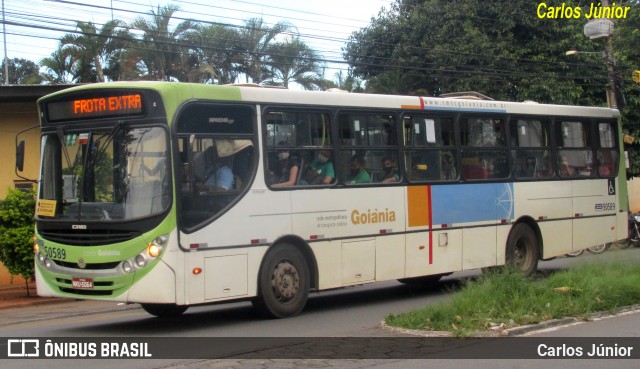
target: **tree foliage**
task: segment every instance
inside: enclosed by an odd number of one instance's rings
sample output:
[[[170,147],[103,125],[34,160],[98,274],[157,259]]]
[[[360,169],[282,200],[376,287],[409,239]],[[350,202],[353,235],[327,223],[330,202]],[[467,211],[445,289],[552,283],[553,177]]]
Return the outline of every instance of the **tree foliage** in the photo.
[[[606,91],[609,82],[607,64],[615,61],[617,101],[622,114],[624,131],[640,140],[640,85],[631,82],[631,71],[640,68],[640,2],[636,0],[616,2],[618,6],[630,6],[627,18],[615,20],[613,39],[591,40],[584,35],[585,17],[575,18],[540,19],[537,15],[538,2],[526,0],[501,0],[488,3],[469,0],[396,0],[391,9],[381,12],[368,26],[353,34],[343,52],[355,76],[367,80],[367,92],[438,96],[446,92],[477,91],[499,100],[516,101],[532,100],[544,103],[596,106],[607,106]],[[637,142],[631,149],[632,175],[640,176],[640,155]],[[591,2],[563,1],[565,7],[582,6],[584,15]],[[604,54],[608,42],[612,43],[614,55]],[[570,50],[580,51],[577,55],[565,55]]]
[[[391,9],[374,18],[370,26],[354,33],[344,52],[344,56],[354,70],[354,75],[374,82],[368,90],[375,92],[412,94],[416,93],[437,96],[443,93],[474,90],[497,99],[514,101],[531,100],[548,103],[600,105],[605,95],[606,69],[600,59],[587,62],[567,58],[566,50],[597,51],[603,47],[583,36],[584,19],[537,19],[536,8],[539,3],[526,0],[505,0],[489,3],[466,0],[398,0]],[[566,6],[575,6],[577,1],[566,1]]]
[[[39,73],[39,67],[32,61],[21,58],[14,58],[12,59],[8,59],[8,72],[9,78],[8,80],[9,84],[13,84],[17,85],[22,84],[39,84],[44,79]],[[0,83],[4,83],[6,78],[5,73],[5,63],[6,59],[4,59],[0,65]]]
[[[322,85],[322,74],[323,64],[318,53],[312,49],[297,37],[296,37],[273,43],[267,50],[267,57],[263,64],[263,74],[266,78],[264,82],[268,84],[280,86],[288,88],[290,83],[294,82],[308,90],[315,89]]]
[[[169,26],[175,14],[180,8],[174,5],[167,5],[163,7],[158,6],[156,10],[150,11],[148,18],[139,17],[133,22],[132,26],[144,32],[139,43],[138,49],[147,72],[147,79],[154,80],[185,80],[188,73],[190,58],[187,45],[185,41],[189,39],[189,35],[196,30],[196,24],[190,20],[183,20],[174,27]]]
[[[35,197],[33,192],[24,192],[16,190],[10,190],[4,200],[0,200],[0,262],[2,262],[12,275],[20,275],[26,279],[31,279],[34,275],[34,263],[33,244],[32,240],[34,232]]]
[[[62,37],[60,41],[61,45],[66,49],[66,55],[73,55],[76,63],[74,66],[76,73],[75,77],[80,82],[105,82],[104,65],[109,58],[114,55],[125,46],[127,45],[128,32],[124,29],[124,23],[117,20],[112,20],[107,22],[98,30],[94,22],[86,22],[78,21],[76,26],[78,30],[78,34],[68,34]]]
[[[625,132],[635,138],[636,143],[629,146],[629,150],[630,160],[632,164],[630,174],[635,177],[640,176],[640,150],[638,149],[640,142],[640,84],[636,83],[631,80],[631,75],[634,70],[640,70],[640,2],[636,1],[630,3],[634,10],[629,12],[629,18],[622,22],[617,22],[613,40],[614,57],[616,61],[617,83],[617,94],[623,98],[621,110],[622,114],[623,125]]]
[[[84,83],[125,80],[157,80],[220,84],[247,82],[286,86],[292,81],[307,89],[315,89],[327,84],[322,75],[322,56],[300,39],[294,26],[286,22],[278,22],[272,25],[259,18],[248,19],[242,27],[212,22],[198,22],[177,17],[180,7],[172,4],[153,8],[147,15],[138,17],[129,24],[119,20],[110,20],[100,27],[92,22],[77,21],[75,31],[61,37],[58,49],[51,56],[40,61],[43,71],[41,78],[48,83]]]

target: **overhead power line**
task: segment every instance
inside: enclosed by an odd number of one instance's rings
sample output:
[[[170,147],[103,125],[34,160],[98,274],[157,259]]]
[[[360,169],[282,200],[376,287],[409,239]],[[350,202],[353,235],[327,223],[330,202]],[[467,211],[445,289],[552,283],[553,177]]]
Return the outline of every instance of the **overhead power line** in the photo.
[[[391,58],[368,58],[381,63],[359,63],[359,65],[377,66],[392,70],[398,68],[408,71],[431,72],[446,73],[452,75],[462,74],[475,71],[497,77],[539,76],[528,71],[514,72],[506,72],[502,70],[485,68],[480,66],[468,66],[466,70],[448,69],[442,70],[429,65],[415,66],[408,65],[400,66]],[[80,34],[75,28],[75,19],[38,15],[27,13],[10,12],[11,16],[21,21],[6,21],[4,24],[27,29]],[[590,65],[582,63],[571,63],[502,57],[490,55],[494,58],[515,62],[539,64],[543,63],[553,66],[580,65]],[[312,33],[299,33],[301,38],[333,43],[338,42],[346,43],[347,39],[336,37],[329,37]],[[96,9],[107,11],[112,11],[111,7],[61,0],[56,0],[55,3],[71,5],[87,8],[95,12]],[[216,22],[173,16],[172,19],[179,20],[191,20],[202,24],[217,25],[242,29],[247,27],[230,23]],[[547,78],[574,79],[590,79],[594,76],[554,75],[550,69],[550,74],[541,76]],[[319,61],[344,66],[345,71],[348,63],[340,59],[323,57]],[[143,16],[149,16],[149,12],[138,11],[131,9],[116,8],[112,10]],[[454,54],[486,57],[486,54],[472,53],[444,50],[443,52]],[[223,49],[207,46],[189,45],[195,48],[202,48],[214,51],[225,51]],[[211,5],[201,4],[190,1],[179,1],[179,3],[195,4],[215,8],[221,8]],[[115,0],[121,3],[133,5],[141,5],[135,2],[120,0]],[[339,54],[338,52],[331,50],[318,51],[324,54]],[[416,47],[416,52],[428,52],[426,48]],[[30,37],[45,39],[51,39],[51,37],[30,35]],[[271,7],[278,10],[297,11],[291,9]],[[297,12],[315,15],[322,15],[317,13],[299,11]],[[240,3],[255,4],[247,1],[235,1]],[[319,24],[329,25],[329,23],[315,21]],[[18,34],[15,31],[9,34]],[[102,24],[96,23],[96,27]],[[348,17],[343,20],[350,20]]]

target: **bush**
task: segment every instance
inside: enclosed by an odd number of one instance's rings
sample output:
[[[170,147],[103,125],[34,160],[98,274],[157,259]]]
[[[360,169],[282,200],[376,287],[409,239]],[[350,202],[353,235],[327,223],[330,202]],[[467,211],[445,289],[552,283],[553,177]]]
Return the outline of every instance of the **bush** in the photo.
[[[0,262],[2,262],[12,275],[20,275],[27,280],[33,278],[34,274],[34,263],[33,244],[32,240],[34,233],[35,195],[33,191],[26,192],[15,190],[10,190],[7,196],[4,200],[0,200]]]

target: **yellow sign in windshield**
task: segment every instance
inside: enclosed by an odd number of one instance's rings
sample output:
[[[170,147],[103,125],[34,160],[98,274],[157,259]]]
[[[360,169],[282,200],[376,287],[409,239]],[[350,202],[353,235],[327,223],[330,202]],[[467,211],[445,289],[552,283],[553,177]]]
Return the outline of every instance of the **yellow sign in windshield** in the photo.
[[[41,199],[37,201],[36,211],[36,215],[39,216],[43,216],[54,217],[55,215],[56,206],[57,202],[54,200],[47,200]]]

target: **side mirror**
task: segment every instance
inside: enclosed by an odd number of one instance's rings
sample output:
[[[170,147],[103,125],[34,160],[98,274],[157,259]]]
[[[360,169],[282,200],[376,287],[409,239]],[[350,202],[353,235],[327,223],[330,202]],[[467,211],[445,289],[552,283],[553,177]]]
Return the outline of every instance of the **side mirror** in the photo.
[[[17,143],[16,148],[16,169],[21,172],[23,171],[24,167],[25,142],[24,140],[21,140]]]

